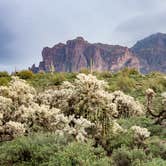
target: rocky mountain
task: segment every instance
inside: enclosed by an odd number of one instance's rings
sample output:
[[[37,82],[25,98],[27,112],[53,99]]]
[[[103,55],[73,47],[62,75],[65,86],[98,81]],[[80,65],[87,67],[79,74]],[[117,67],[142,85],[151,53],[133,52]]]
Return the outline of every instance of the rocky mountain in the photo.
[[[100,71],[104,71],[108,70],[114,72],[126,67],[139,69],[142,73],[146,73],[152,71],[159,71],[166,72],[166,34],[158,33],[137,42],[132,48],[129,48],[117,45],[112,45],[97,43],[92,44],[85,40],[81,37],[77,37],[76,39],[67,41],[66,44],[60,43],[56,45],[51,48],[45,47],[42,52],[43,61],[39,65],[37,68],[34,64],[31,68],[32,71],[37,72],[42,70],[48,72],[53,65],[55,70],[59,72],[70,72],[79,71],[82,69],[91,67],[95,70]]]
[[[144,39],[137,42],[131,49],[136,56],[137,56],[139,60],[141,65],[140,67],[140,71],[144,73],[149,73],[147,72],[155,71],[166,72],[166,34],[160,33],[156,33],[158,34],[154,34]]]
[[[102,71],[103,70],[107,70],[116,71],[121,69],[125,67],[125,66],[130,67],[134,67],[139,69],[140,66],[138,58],[126,47],[115,45],[108,45],[99,43],[93,44],[91,44],[85,40],[81,37],[77,37],[76,39],[67,41],[66,44],[60,43],[51,48],[47,47],[44,48],[42,52],[43,61],[39,63],[39,68],[34,65],[31,67],[32,71],[37,72],[41,70],[48,71],[50,70],[51,65],[53,65],[54,66],[56,71],[71,72],[75,71],[79,71],[82,69],[86,68],[90,68],[91,65],[94,70]]]

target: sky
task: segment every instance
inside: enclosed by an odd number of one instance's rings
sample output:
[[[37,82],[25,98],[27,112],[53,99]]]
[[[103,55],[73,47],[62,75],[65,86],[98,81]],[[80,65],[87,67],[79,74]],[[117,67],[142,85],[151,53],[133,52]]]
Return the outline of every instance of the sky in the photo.
[[[43,47],[47,46],[51,47],[60,42],[66,42],[67,40],[77,38],[75,37],[80,36],[92,43],[100,42],[108,44],[117,44],[130,47],[135,44],[138,40],[142,39],[154,33],[161,32],[166,34],[166,0],[0,0],[0,71],[5,70],[9,71],[25,69],[32,65],[34,62],[37,66],[42,59],[41,52]]]

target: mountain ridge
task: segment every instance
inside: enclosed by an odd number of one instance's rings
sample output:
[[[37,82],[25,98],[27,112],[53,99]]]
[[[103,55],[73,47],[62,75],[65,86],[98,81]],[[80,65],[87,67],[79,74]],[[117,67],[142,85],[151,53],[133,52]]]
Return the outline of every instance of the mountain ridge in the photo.
[[[160,33],[156,33],[137,42],[134,46],[130,48],[119,45],[112,45],[100,43],[90,43],[82,37],[78,37],[72,40],[69,40],[65,43],[59,43],[51,47],[44,47],[42,51],[42,56],[43,60],[40,62],[37,68],[34,64],[30,69],[34,72],[44,71],[48,72],[53,64],[56,71],[61,72],[77,72],[84,68],[93,68],[93,70],[102,71],[108,70],[114,72],[120,70],[125,67],[134,68],[138,70],[143,73],[147,73],[153,71],[157,71],[166,72],[166,34]]]

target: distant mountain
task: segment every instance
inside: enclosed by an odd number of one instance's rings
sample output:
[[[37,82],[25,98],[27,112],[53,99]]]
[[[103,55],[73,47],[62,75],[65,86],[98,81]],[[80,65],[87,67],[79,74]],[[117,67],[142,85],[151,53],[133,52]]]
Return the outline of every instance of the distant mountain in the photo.
[[[94,70],[100,71],[104,71],[108,70],[114,72],[126,67],[139,69],[142,73],[146,73],[152,71],[157,71],[166,72],[166,34],[157,33],[137,42],[132,48],[129,48],[117,45],[110,45],[99,43],[92,44],[85,40],[81,37],[77,37],[76,39],[67,41],[66,44],[60,43],[51,48],[45,47],[42,52],[43,61],[39,65],[37,68],[34,64],[31,68],[32,71],[37,72],[42,70],[48,72],[46,71],[50,71],[50,67],[53,65],[56,71],[61,72],[72,72],[79,71],[84,68],[90,68],[91,65]]]
[[[140,61],[141,66],[140,67],[141,72],[146,73],[152,71],[157,71],[166,72],[166,34],[160,33],[156,33],[158,34],[154,34],[144,39],[137,42],[131,49],[136,56],[137,56]]]

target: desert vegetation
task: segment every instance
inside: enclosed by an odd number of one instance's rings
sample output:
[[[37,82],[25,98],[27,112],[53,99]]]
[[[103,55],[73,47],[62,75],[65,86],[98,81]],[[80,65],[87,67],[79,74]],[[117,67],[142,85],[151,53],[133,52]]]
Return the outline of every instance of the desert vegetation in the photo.
[[[87,70],[82,70],[78,73],[46,73],[42,72],[35,74],[30,71],[23,71],[14,73],[10,75],[6,72],[0,72],[0,165],[31,165],[68,166],[72,165],[85,166],[97,165],[110,166],[110,165],[117,166],[166,166],[166,75],[161,73],[156,72],[145,75],[143,75],[134,69],[126,69],[116,73],[104,72],[90,72]]]

